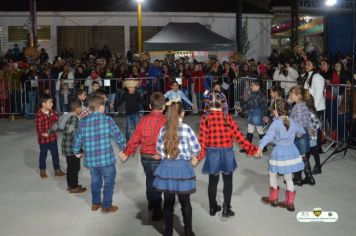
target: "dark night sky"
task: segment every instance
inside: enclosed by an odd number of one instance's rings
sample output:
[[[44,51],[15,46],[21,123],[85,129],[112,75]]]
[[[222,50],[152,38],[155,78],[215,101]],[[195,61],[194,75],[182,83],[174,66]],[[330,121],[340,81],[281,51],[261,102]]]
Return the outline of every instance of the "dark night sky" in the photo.
[[[37,0],[37,7],[38,11],[136,11],[136,2],[133,0]],[[148,11],[163,12],[167,11],[176,12],[235,12],[235,0],[224,0],[220,1],[214,0],[146,0],[143,4],[143,10]],[[270,8],[269,4],[271,0],[243,0],[243,13],[268,13]],[[29,5],[28,0],[0,0],[0,11],[27,11]]]

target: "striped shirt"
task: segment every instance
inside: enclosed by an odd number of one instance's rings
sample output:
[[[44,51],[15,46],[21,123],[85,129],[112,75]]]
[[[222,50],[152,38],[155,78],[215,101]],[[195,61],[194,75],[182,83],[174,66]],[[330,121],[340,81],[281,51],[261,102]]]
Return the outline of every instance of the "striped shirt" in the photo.
[[[85,154],[84,165],[88,167],[96,167],[107,166],[115,163],[115,157],[111,143],[111,139],[112,137],[122,151],[125,149],[125,139],[122,134],[120,130],[116,125],[111,117],[105,116],[103,113],[97,112],[92,113],[85,119],[80,122],[79,127],[74,139],[73,150],[74,155],[78,154],[83,147]]]
[[[178,157],[174,160],[182,159],[186,160],[190,160],[193,156],[197,157],[199,154],[201,150],[201,148],[197,138],[193,130],[187,124],[181,123],[180,122],[178,131],[179,139],[179,146],[178,144],[179,152]],[[170,159],[170,157],[165,153],[164,138],[166,131],[166,126],[162,127],[158,136],[157,145],[156,144],[157,151],[160,155],[162,160],[163,159]]]

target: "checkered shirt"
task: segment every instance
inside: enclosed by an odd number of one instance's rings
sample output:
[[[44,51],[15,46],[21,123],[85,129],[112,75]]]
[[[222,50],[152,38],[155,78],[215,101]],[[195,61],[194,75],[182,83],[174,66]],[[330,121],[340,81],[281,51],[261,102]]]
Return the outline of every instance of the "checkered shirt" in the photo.
[[[54,124],[58,121],[59,117],[54,111],[50,111],[48,115],[40,110],[36,113],[35,122],[36,131],[38,138],[38,143],[41,144],[46,144],[51,143],[57,140],[57,136],[55,132],[51,132],[51,130],[50,130]],[[49,137],[45,137],[41,135],[44,133],[49,133]]]
[[[185,160],[189,160],[194,156],[198,156],[201,150],[201,148],[197,138],[193,130],[187,124],[181,123],[180,122],[178,130],[179,142],[178,149],[179,147],[179,152],[178,156],[175,160],[183,159]],[[165,153],[164,138],[166,131],[166,126],[162,127],[158,136],[157,145],[157,151],[160,155],[162,160],[163,159],[170,159],[170,157]]]
[[[80,122],[79,127],[74,139],[73,150],[73,154],[78,154],[83,147],[85,153],[84,164],[87,167],[98,167],[110,165],[115,163],[115,157],[111,143],[111,137],[118,145],[120,150],[125,150],[125,139],[122,134],[120,130],[116,125],[111,117],[105,116],[103,113],[97,112],[92,113],[85,119]]]
[[[140,152],[143,154],[147,154],[152,155],[157,154],[156,147],[158,135],[161,128],[165,125],[166,121],[166,117],[161,112],[157,111],[151,111],[151,113],[141,118],[132,136],[128,142],[126,148],[123,152],[127,155],[134,155],[139,145],[140,145]]]
[[[89,108],[85,107],[84,107],[81,112],[79,116],[80,121],[81,120],[85,118],[86,117],[91,114],[91,112]]]
[[[199,141],[202,148],[201,152],[198,159],[201,160],[205,157],[206,153],[206,149],[209,147],[219,148],[229,148],[233,147],[233,138],[239,143],[240,147],[246,150],[248,155],[254,155],[258,150],[258,148],[245,139],[243,135],[240,131],[236,122],[232,119],[231,115],[227,115],[225,121],[223,111],[209,111],[207,115],[203,115],[201,119],[200,125],[199,136]]]
[[[71,116],[67,122],[63,131],[62,148],[62,154],[65,156],[69,156],[74,155],[72,149],[73,151],[73,147],[74,137],[79,125],[79,119],[78,117],[74,115],[75,116]]]

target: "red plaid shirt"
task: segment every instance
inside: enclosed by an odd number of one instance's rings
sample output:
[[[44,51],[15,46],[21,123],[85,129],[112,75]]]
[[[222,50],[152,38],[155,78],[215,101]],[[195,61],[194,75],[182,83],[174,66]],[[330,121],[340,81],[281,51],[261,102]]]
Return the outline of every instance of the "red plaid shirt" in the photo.
[[[57,136],[55,132],[51,132],[48,137],[45,137],[41,135],[44,133],[49,133],[49,129],[58,121],[59,117],[55,112],[51,111],[49,111],[49,115],[48,115],[40,110],[39,110],[36,115],[35,121],[35,125],[38,138],[38,143],[41,144],[45,144],[53,142],[57,140]]]
[[[226,118],[226,124],[225,124],[223,111],[209,111],[209,115],[203,115],[201,119],[200,125],[199,136],[199,140],[201,147],[201,152],[199,156],[198,155],[198,160],[202,160],[206,154],[206,150],[208,147],[212,147],[231,148],[233,145],[233,139],[237,139],[236,140],[242,148],[246,150],[248,155],[253,155],[257,153],[258,147],[255,146],[248,142],[240,131],[236,122],[232,118],[230,114]]]
[[[139,145],[141,145],[140,150],[141,154],[147,154],[152,155],[157,154],[156,147],[159,132],[161,128],[165,125],[166,121],[166,117],[161,112],[157,111],[151,111],[151,113],[141,118],[132,136],[128,142],[124,151],[125,155],[134,155]]]

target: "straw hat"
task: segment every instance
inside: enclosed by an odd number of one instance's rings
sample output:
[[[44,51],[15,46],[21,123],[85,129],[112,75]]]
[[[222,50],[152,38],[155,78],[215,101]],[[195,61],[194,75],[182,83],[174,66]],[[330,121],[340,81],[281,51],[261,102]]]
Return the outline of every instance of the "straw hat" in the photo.
[[[128,79],[123,82],[123,86],[127,88],[135,88],[139,85],[139,81],[136,79]]]

